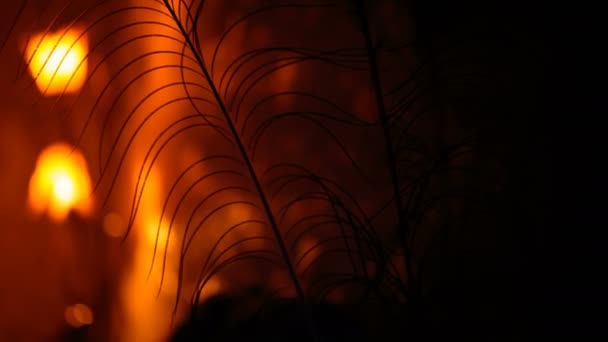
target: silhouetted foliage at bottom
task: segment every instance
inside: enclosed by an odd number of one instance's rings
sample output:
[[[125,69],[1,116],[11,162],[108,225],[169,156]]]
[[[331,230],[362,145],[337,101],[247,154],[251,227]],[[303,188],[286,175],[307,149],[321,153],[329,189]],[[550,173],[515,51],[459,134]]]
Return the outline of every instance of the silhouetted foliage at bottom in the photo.
[[[80,327],[74,327],[66,328],[64,332],[61,334],[60,339],[61,341],[70,342],[83,342],[88,340],[89,336],[89,330],[90,330],[89,326],[84,326]]]
[[[178,328],[170,341],[174,342],[191,341],[237,341],[241,340],[268,341],[451,341],[510,341],[514,340],[527,341],[531,337],[512,331],[506,331],[494,322],[492,316],[485,319],[476,318],[475,303],[463,304],[457,309],[443,305],[438,307],[430,302],[409,311],[406,305],[396,305],[390,309],[385,304],[369,302],[355,304],[303,303],[295,299],[268,298],[253,289],[242,294],[216,296],[207,300],[194,309],[190,318]],[[317,336],[313,336],[307,325],[309,317],[313,318]]]
[[[365,341],[369,340],[351,315],[342,307],[326,303],[303,303],[293,299],[268,299],[253,292],[241,295],[223,295],[210,298],[196,308],[189,320],[179,328],[171,340],[175,342],[188,341],[233,341],[245,340],[286,341],[313,341],[319,337],[324,341]],[[308,329],[309,316],[314,319],[314,330]],[[313,330],[317,336],[313,336]]]

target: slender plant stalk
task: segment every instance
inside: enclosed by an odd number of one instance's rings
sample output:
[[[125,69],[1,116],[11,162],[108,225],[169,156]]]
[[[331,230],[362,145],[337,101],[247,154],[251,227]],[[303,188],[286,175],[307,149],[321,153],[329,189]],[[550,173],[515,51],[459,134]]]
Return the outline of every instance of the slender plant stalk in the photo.
[[[269,204],[267,197],[257,176],[247,152],[242,142],[218,91],[199,53],[170,4],[168,0],[164,0],[164,3],[184,37],[188,46],[192,52],[204,75],[225,119],[234,138],[240,153],[245,163],[262,203],[267,217],[278,244],[281,254],[284,259],[297,294],[300,299],[304,299],[304,292],[291,261],[286,247],[282,239],[281,234]]]
[[[411,271],[411,254],[407,243],[407,239],[409,227],[403,205],[400,188],[400,182],[397,170],[397,160],[394,149],[394,145],[390,133],[390,127],[389,116],[386,111],[379,69],[377,51],[371,35],[368,18],[366,17],[367,9],[363,0],[355,0],[358,14],[369,60],[371,81],[375,99],[377,111],[382,127],[387,158],[388,167],[390,174],[398,222],[401,246],[403,250],[408,286],[410,290],[413,283]]]

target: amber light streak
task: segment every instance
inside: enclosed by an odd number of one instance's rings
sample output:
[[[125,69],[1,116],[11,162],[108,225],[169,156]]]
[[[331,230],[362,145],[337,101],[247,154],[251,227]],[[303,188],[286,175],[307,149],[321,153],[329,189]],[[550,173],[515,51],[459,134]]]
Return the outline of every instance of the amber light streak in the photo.
[[[136,242],[134,258],[132,267],[123,286],[123,303],[126,314],[126,328],[120,341],[135,341],[160,342],[166,340],[171,331],[170,318],[167,312],[172,312],[177,283],[177,266],[175,262],[176,250],[173,236],[168,237],[168,226],[166,222],[159,223],[163,197],[161,192],[162,186],[159,173],[153,171],[145,185],[144,195],[140,204],[138,217],[134,231]],[[167,256],[168,260],[163,270],[162,260],[165,249],[165,244],[168,244]],[[154,252],[156,257],[154,264],[152,264]],[[162,288],[160,281],[163,277]]]
[[[42,214],[46,212],[53,221],[63,221],[72,209],[77,211],[82,215],[88,216],[92,208],[92,200],[90,196],[91,188],[91,182],[85,158],[80,152],[69,145],[64,143],[57,143],[44,149],[38,159],[29,185],[28,204],[35,214]]]
[[[27,45],[25,57],[28,64],[30,74],[35,80],[38,90],[45,95],[56,95],[64,93],[73,93],[79,91],[82,87],[86,80],[87,64],[86,58],[88,47],[86,35],[82,35],[76,30],[71,29],[66,31],[52,32],[42,33],[31,37]]]

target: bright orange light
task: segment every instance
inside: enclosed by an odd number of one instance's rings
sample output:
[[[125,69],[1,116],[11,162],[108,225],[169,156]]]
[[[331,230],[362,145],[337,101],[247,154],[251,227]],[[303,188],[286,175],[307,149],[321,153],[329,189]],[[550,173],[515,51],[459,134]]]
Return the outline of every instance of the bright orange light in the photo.
[[[35,170],[30,180],[29,188],[28,203],[31,209],[37,214],[47,211],[50,217],[56,221],[63,221],[69,212],[73,209],[84,215],[89,214],[92,207],[90,196],[91,186],[88,170],[84,156],[65,143],[59,143],[47,147],[40,155],[37,161]]]
[[[53,194],[55,198],[63,203],[68,203],[74,200],[74,184],[71,178],[67,174],[61,173],[56,175],[54,179],[53,190]]]
[[[90,308],[86,305],[82,304],[76,304],[66,308],[65,313],[65,318],[68,324],[75,327],[78,327],[86,325],[91,325],[93,322],[93,313]]]
[[[63,93],[73,93],[79,91],[82,87],[86,79],[87,65],[86,57],[88,46],[86,35],[80,37],[80,32],[70,29],[71,30],[36,35],[30,39],[27,46],[25,58],[27,63],[29,63],[29,72],[35,80],[37,87],[42,94],[49,95],[55,95]]]

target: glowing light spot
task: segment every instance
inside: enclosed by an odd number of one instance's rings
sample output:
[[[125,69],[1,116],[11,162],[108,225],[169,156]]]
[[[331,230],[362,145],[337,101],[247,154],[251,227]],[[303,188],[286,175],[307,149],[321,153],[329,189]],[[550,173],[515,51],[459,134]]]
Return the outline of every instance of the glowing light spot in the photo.
[[[91,309],[87,305],[81,304],[77,304],[67,307],[64,313],[66,321],[70,326],[79,327],[92,324],[94,320],[93,313]]]
[[[53,183],[53,192],[55,197],[60,201],[64,203],[68,203],[74,200],[74,185],[72,180],[69,175],[61,173],[55,176]]]
[[[86,35],[82,35],[78,30],[70,29],[71,30],[36,35],[29,40],[26,50],[25,60],[28,64],[30,74],[35,80],[38,90],[45,95],[55,95],[63,93],[73,93],[79,91],[86,80],[87,66],[86,58],[88,46]]]
[[[118,214],[114,213],[110,213],[105,215],[103,221],[103,226],[104,232],[108,235],[112,237],[122,237],[126,232],[127,228],[127,224],[123,218]]]
[[[40,155],[37,161],[35,170],[30,180],[28,199],[29,206],[37,215],[46,212],[55,221],[63,221],[72,208],[83,215],[89,215],[92,208],[92,201],[90,197],[91,183],[85,159],[78,151],[66,144],[59,143],[47,147]]]
[[[148,245],[153,246],[156,244],[159,248],[163,248],[167,244],[169,239],[169,234],[168,225],[164,219],[159,227],[158,220],[150,219],[147,224],[145,228],[146,241]]]

